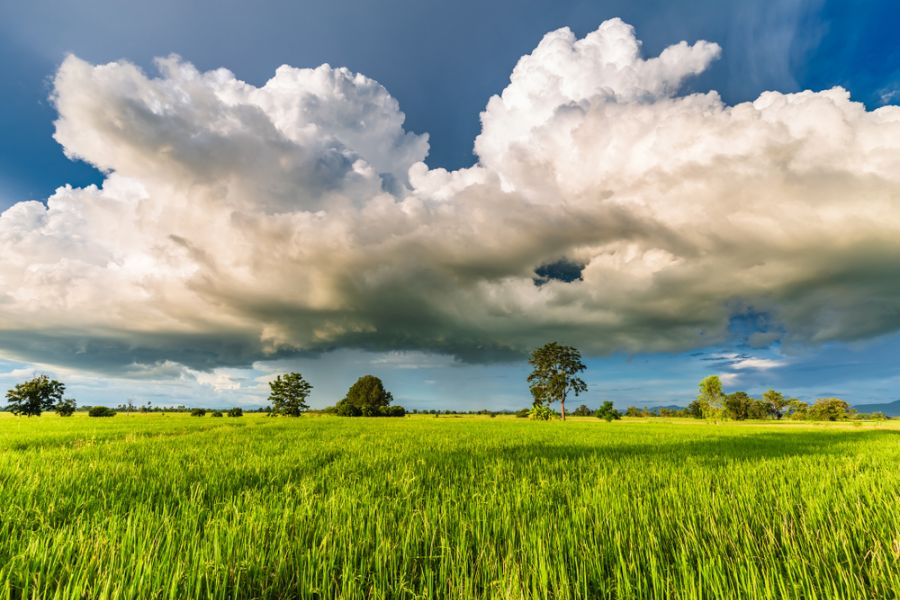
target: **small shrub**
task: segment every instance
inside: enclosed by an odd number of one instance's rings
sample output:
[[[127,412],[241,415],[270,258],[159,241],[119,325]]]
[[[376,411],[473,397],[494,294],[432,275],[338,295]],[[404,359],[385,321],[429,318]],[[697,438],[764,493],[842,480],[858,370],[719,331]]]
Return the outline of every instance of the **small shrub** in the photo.
[[[241,417],[243,416],[243,412],[242,408],[238,407],[235,407],[231,409],[227,412],[228,417]]]
[[[613,407],[613,403],[610,401],[605,401],[599,409],[593,414],[598,418],[604,419],[608,422],[615,420],[619,420],[621,417],[621,413]]]
[[[222,417],[224,416],[222,412],[218,410],[214,410],[211,414],[212,417]]]
[[[361,416],[362,412],[359,408],[354,405],[347,402],[340,401],[335,407],[333,413],[339,416],[352,417]]]
[[[90,417],[112,417],[116,415],[116,411],[111,408],[104,406],[94,406],[89,410],[88,415]]]
[[[517,411],[516,410],[515,416],[518,418],[528,418],[530,414],[531,410],[527,408],[524,408]]]
[[[73,415],[76,409],[76,400],[69,398],[60,401],[55,407],[55,409],[58,415],[64,417],[69,417]]]
[[[538,420],[545,421],[550,420],[553,416],[553,411],[549,407],[542,404],[536,404],[529,412],[529,418],[533,420]]]
[[[202,408],[193,408],[190,412],[190,416],[195,417],[201,417],[205,416],[206,412],[206,410]]]
[[[406,412],[405,408],[401,406],[393,405],[395,406],[389,406],[381,407],[380,412],[381,416],[392,417],[401,417],[405,416]]]

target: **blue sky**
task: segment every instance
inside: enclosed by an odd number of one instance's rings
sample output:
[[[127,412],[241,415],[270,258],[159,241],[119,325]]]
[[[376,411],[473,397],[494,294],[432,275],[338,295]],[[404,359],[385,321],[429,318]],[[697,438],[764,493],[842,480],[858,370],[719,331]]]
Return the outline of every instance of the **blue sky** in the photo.
[[[680,86],[680,95],[716,89],[727,106],[756,99],[763,91],[791,92],[844,87],[870,110],[900,102],[900,44],[895,40],[900,6],[891,2],[760,1],[732,2],[411,2],[271,2],[261,6],[238,2],[196,3],[45,2],[0,4],[0,131],[0,209],[24,200],[46,201],[59,186],[103,185],[104,175],[85,161],[69,159],[53,136],[58,110],[51,100],[56,72],[69,52],[92,66],[122,59],[154,73],[154,58],[177,54],[201,71],[224,67],[246,83],[261,87],[282,63],[296,67],[343,66],[380,82],[405,114],[404,130],[428,135],[427,166],[451,171],[475,165],[473,142],[483,129],[479,116],[490,97],[503,91],[519,58],[531,52],[546,33],[567,26],[581,39],[609,18],[620,17],[636,29],[644,56],[654,56],[678,41],[708,40],[721,46],[721,56]],[[67,342],[46,341],[44,355],[19,341],[30,336],[28,327],[15,328],[16,314],[9,312],[0,345],[0,386],[9,385],[32,372],[50,371],[66,379],[80,402],[116,404],[125,400],[229,406],[264,402],[266,377],[280,369],[299,369],[315,384],[314,406],[334,403],[357,376],[371,371],[385,378],[398,400],[410,407],[514,408],[528,404],[525,362],[513,352],[500,361],[458,354],[452,341],[442,352],[443,333],[424,341],[391,332],[380,341],[339,341],[318,357],[292,353],[191,365],[174,351],[161,350],[140,364],[145,373],[96,359]],[[890,318],[828,336],[791,334],[807,325],[760,326],[755,318],[745,325],[732,317],[719,334],[682,344],[611,341],[588,350],[588,405],[609,399],[619,405],[687,403],[699,379],[712,371],[725,375],[726,385],[757,392],[773,386],[804,398],[835,394],[857,402],[894,401],[900,336]],[[786,292],[760,314],[800,313],[805,305]],[[107,339],[103,324],[71,327],[78,339]],[[572,323],[555,328],[544,324],[544,337],[567,339]],[[853,290],[843,308],[866,311]],[[500,327],[504,336],[498,351],[520,339]],[[78,143],[69,142],[79,157],[91,154]],[[145,344],[129,336],[129,349]],[[480,335],[476,327],[458,339]],[[619,339],[603,328],[596,335]]]

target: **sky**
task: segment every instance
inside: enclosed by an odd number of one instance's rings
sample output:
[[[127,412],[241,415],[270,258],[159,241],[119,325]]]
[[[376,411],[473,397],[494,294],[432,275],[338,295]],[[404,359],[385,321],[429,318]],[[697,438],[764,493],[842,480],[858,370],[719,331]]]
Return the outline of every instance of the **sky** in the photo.
[[[527,351],[551,339],[574,345],[585,355],[589,391],[575,403],[649,406],[688,403],[704,375],[720,374],[727,390],[762,391],[772,386],[805,400],[836,395],[858,404],[895,401],[900,340],[900,47],[894,34],[900,8],[892,2],[763,1],[728,2],[268,2],[261,6],[237,2],[0,2],[0,252],[0,388],[42,372],[62,379],[81,404],[180,404],[215,407],[264,405],[270,378],[297,369],[313,384],[313,407],[335,403],[360,374],[377,374],[407,408],[512,409],[529,405]]]

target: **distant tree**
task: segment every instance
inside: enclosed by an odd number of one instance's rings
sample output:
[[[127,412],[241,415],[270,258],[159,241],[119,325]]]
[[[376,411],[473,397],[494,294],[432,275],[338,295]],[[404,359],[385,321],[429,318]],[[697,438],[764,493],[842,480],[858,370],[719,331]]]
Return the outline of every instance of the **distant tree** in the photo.
[[[613,420],[617,420],[621,418],[621,413],[615,409],[611,401],[605,401],[597,411],[595,411],[594,416],[604,419],[608,422]]]
[[[590,416],[592,412],[590,408],[583,404],[573,410],[572,415],[581,417],[585,417]]]
[[[380,410],[380,416],[391,417],[402,417],[406,415],[406,411],[404,407],[397,405],[382,407]],[[490,417],[495,417],[497,413],[490,413]]]
[[[212,417],[222,417],[224,416],[222,411],[216,410],[214,410],[211,414]]]
[[[206,409],[197,407],[199,408],[192,408],[190,411],[190,416],[195,417],[201,417],[205,416],[206,412]]]
[[[582,362],[580,353],[575,347],[561,345],[556,342],[550,342],[533,351],[528,362],[535,368],[527,378],[535,405],[551,404],[556,401],[560,401],[561,418],[565,421],[565,400],[570,392],[577,396],[588,389],[585,382],[576,375],[587,368]]]
[[[763,399],[751,399],[748,408],[748,419],[763,419],[780,418],[781,414],[781,410],[770,400],[765,399],[765,395]]]
[[[238,407],[234,407],[229,410],[227,414],[228,417],[241,417],[243,416],[243,412],[242,408]]]
[[[817,400],[808,410],[808,418],[815,420],[821,420],[834,421],[847,419],[850,415],[850,407],[848,403],[838,398],[822,398]]]
[[[109,407],[103,406],[92,406],[88,413],[88,417],[112,417],[116,415],[116,411]]]
[[[531,409],[525,408],[524,408],[515,412],[515,416],[518,418],[526,418],[529,416]]]
[[[532,420],[546,421],[552,419],[554,412],[548,407],[543,404],[535,403],[527,416]]]
[[[686,409],[686,412],[688,416],[698,419],[704,419],[703,404],[699,399],[696,399],[690,403]]]
[[[43,411],[51,410],[63,400],[65,385],[58,381],[49,379],[46,375],[41,375],[18,385],[7,391],[6,396],[8,403],[7,409],[16,415],[35,416],[40,416]]]
[[[633,406],[629,406],[626,410],[624,416],[629,417],[635,417],[635,418],[643,416],[642,411],[640,408]]]
[[[697,399],[698,406],[703,418],[709,418],[717,416],[721,413],[722,406],[724,399],[724,394],[720,378],[715,375],[704,378],[699,385],[699,391]]]
[[[58,415],[64,417],[68,417],[73,415],[77,407],[76,402],[73,398],[69,398],[59,401],[54,407]]]
[[[855,418],[863,420],[867,420],[882,421],[889,419],[883,412],[877,411],[870,413],[858,413]]]
[[[749,415],[750,406],[752,402],[752,398],[746,393],[742,391],[738,391],[731,394],[725,395],[723,403],[723,415],[727,418],[738,420],[746,420]]]
[[[783,410],[785,415],[794,420],[807,419],[809,406],[807,403],[795,398],[791,398],[786,403]]]
[[[782,415],[787,402],[783,394],[773,389],[770,389],[763,393],[763,400],[771,405],[770,414],[776,418],[780,419]]]
[[[399,416],[396,410],[387,410],[391,408],[401,408],[399,407],[389,407],[394,398],[391,393],[386,390],[381,379],[372,375],[363,375],[349,389],[346,395],[335,407],[334,412],[341,416]]]
[[[296,417],[309,408],[306,401],[312,389],[312,387],[299,372],[291,372],[277,377],[269,383],[271,391],[268,399],[272,404],[272,414]]]

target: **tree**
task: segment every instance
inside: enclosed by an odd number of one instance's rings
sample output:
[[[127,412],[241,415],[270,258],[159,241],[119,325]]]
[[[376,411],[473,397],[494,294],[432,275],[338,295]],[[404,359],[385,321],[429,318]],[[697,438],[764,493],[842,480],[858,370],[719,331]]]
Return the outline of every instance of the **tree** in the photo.
[[[686,409],[686,412],[688,416],[698,419],[704,419],[703,404],[698,398],[690,403]]]
[[[60,401],[56,404],[54,408],[59,416],[66,417],[72,416],[76,409],[76,402],[73,398],[69,398]]]
[[[699,391],[697,399],[700,411],[704,418],[715,417],[720,413],[724,397],[722,385],[719,377],[714,375],[704,378],[699,385]]]
[[[310,407],[305,402],[313,387],[297,372],[291,372],[286,374],[277,376],[269,385],[271,390],[269,400],[272,404],[272,413],[288,416],[298,416]]]
[[[790,398],[785,405],[785,413],[789,418],[798,420],[807,418],[808,409],[809,407],[807,403],[795,398]]]
[[[782,393],[778,392],[773,389],[770,389],[763,393],[763,400],[772,406],[772,414],[779,419],[783,416],[783,411],[788,402]]]
[[[585,417],[590,416],[591,412],[590,408],[583,404],[582,404],[571,413],[575,416]]]
[[[781,413],[774,403],[769,400],[763,399],[751,399],[748,408],[748,419],[759,419],[780,418]]]
[[[753,400],[748,394],[742,391],[738,391],[731,394],[726,395],[723,402],[724,406],[723,412],[725,417],[737,420],[745,420],[748,418],[751,404]]]
[[[334,412],[341,416],[400,416],[395,409],[403,407],[389,407],[394,398],[391,393],[386,390],[381,379],[372,375],[363,375],[349,389],[346,395],[335,407]]]
[[[530,390],[534,399],[535,406],[560,402],[562,420],[565,420],[565,401],[569,392],[577,396],[581,393],[587,391],[587,384],[576,375],[587,368],[582,362],[580,352],[574,347],[561,345],[556,342],[550,342],[532,352],[529,362],[534,368],[532,372],[527,379],[530,385]]]
[[[206,409],[197,407],[199,408],[192,408],[190,412],[190,416],[195,417],[204,417],[206,413]]]
[[[838,398],[820,398],[808,409],[808,418],[815,420],[823,420],[834,421],[847,419],[850,415],[850,408],[848,403]]]
[[[17,385],[6,393],[8,404],[8,409],[16,415],[35,416],[40,416],[42,411],[51,410],[63,400],[65,385],[58,381],[49,379],[46,375],[41,375],[26,382]]]
[[[613,420],[619,420],[621,417],[621,413],[614,408],[612,401],[605,401],[601,406],[594,414],[598,418],[602,418],[609,422]]]
[[[233,407],[235,408],[230,409],[227,414],[228,417],[241,417],[243,416],[243,412],[242,408],[238,407]]]

